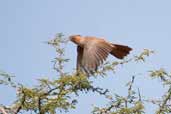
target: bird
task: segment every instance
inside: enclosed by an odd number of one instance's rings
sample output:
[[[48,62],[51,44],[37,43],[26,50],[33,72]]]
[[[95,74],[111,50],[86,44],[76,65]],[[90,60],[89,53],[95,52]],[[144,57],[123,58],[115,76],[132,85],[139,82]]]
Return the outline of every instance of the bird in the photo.
[[[80,35],[71,35],[70,37],[69,35],[69,40],[76,44],[77,46],[77,59],[76,70],[79,72],[83,72],[87,74],[88,76],[93,75],[94,75],[95,72],[97,72],[99,66],[105,61],[109,54],[110,54],[119,59],[122,59],[129,54],[132,49],[131,47],[124,45],[117,44],[111,43],[107,41],[103,38],[99,38],[92,36],[86,36],[84,37]]]

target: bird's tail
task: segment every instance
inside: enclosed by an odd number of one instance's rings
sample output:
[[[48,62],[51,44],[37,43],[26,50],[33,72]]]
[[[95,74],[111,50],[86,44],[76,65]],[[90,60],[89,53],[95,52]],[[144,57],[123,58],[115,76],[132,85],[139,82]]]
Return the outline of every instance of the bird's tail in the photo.
[[[127,46],[115,44],[111,44],[114,46],[113,49],[110,53],[111,54],[117,58],[120,59],[122,59],[129,54],[129,52],[133,49]]]

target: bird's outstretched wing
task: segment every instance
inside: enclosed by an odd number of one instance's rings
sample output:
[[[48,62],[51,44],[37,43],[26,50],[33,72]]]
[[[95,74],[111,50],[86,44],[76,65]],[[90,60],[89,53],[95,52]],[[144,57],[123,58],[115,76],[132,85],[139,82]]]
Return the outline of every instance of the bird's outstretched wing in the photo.
[[[77,46],[77,67],[76,65],[77,71],[81,71],[81,63],[83,55],[83,48],[79,46]]]
[[[81,48],[79,45],[77,48],[78,53],[77,58],[77,69],[85,72],[88,74],[94,74],[95,71],[97,71],[98,66],[103,63],[103,62],[107,57],[110,52],[111,52],[112,48],[108,43],[104,42],[92,42],[91,40],[91,43],[86,43],[88,44],[84,45],[84,48]]]

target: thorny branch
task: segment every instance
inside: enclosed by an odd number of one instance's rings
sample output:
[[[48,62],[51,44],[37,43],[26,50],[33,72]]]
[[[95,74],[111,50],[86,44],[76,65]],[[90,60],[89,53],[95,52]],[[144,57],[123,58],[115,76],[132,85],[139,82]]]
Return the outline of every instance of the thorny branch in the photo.
[[[167,112],[166,109],[167,103],[171,98],[171,85],[167,93],[167,94],[164,99],[161,105],[160,106],[159,111],[158,109],[157,114],[162,114],[163,112]],[[171,112],[171,110],[168,111]],[[171,108],[171,107],[170,106],[170,108]]]
[[[26,95],[23,90],[21,87],[21,90],[23,95],[21,99],[20,103],[14,114],[18,114],[22,108],[22,106],[23,106],[25,101]]]
[[[65,75],[64,71],[63,67],[64,69],[64,62],[66,62],[70,59],[65,59],[65,47],[64,49],[65,44],[69,41],[68,40],[63,38],[64,35],[60,33],[61,34],[57,34],[55,38],[55,39],[48,41],[47,43],[51,45],[55,48],[57,56],[55,59],[56,60],[51,61],[55,64],[53,64],[53,69],[57,71],[57,74],[58,72],[60,76],[64,76]]]

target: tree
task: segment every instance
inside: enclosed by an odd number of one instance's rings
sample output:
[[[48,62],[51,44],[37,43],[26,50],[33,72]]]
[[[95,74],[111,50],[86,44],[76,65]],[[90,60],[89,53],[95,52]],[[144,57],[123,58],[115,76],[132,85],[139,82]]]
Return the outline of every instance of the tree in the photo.
[[[168,92],[163,94],[162,99],[153,99],[151,100],[142,98],[141,95],[140,89],[136,90],[133,89],[134,84],[136,76],[132,76],[132,78],[126,85],[128,89],[127,96],[122,96],[117,93],[111,95],[109,90],[102,87],[95,87],[92,81],[90,81],[88,77],[81,73],[77,73],[74,71],[70,73],[66,73],[64,69],[65,69],[64,63],[67,64],[69,60],[66,56],[64,46],[69,42],[64,38],[63,34],[59,33],[53,40],[46,42],[55,48],[57,56],[53,59],[53,70],[55,70],[58,76],[55,80],[43,79],[39,79],[37,86],[29,87],[24,86],[23,84],[19,84],[13,81],[13,77],[9,73],[3,72],[0,73],[0,84],[9,86],[17,90],[16,92],[17,98],[10,106],[4,106],[2,103],[0,107],[0,112],[3,114],[16,114],[24,112],[33,112],[39,114],[45,114],[47,113],[54,114],[58,111],[68,111],[75,108],[77,102],[79,102],[73,95],[77,96],[83,92],[87,93],[91,92],[97,93],[106,97],[110,102],[104,107],[94,107],[93,114],[141,114],[145,113],[144,110],[145,106],[144,103],[151,103],[158,106],[156,110],[156,114],[167,114],[171,113],[171,106],[170,102],[171,96],[171,74],[168,73],[163,69],[154,70],[149,72],[149,76],[153,79],[159,78],[161,80],[161,84],[168,86]],[[144,49],[142,53],[136,56],[119,61],[110,62],[108,61],[104,63],[96,73],[94,77],[98,78],[100,76],[107,78],[108,72],[113,71],[111,72],[115,73],[115,68],[120,65],[127,64],[131,62],[135,62],[141,64],[142,60],[144,62],[146,57],[150,55],[155,52],[145,49]]]

